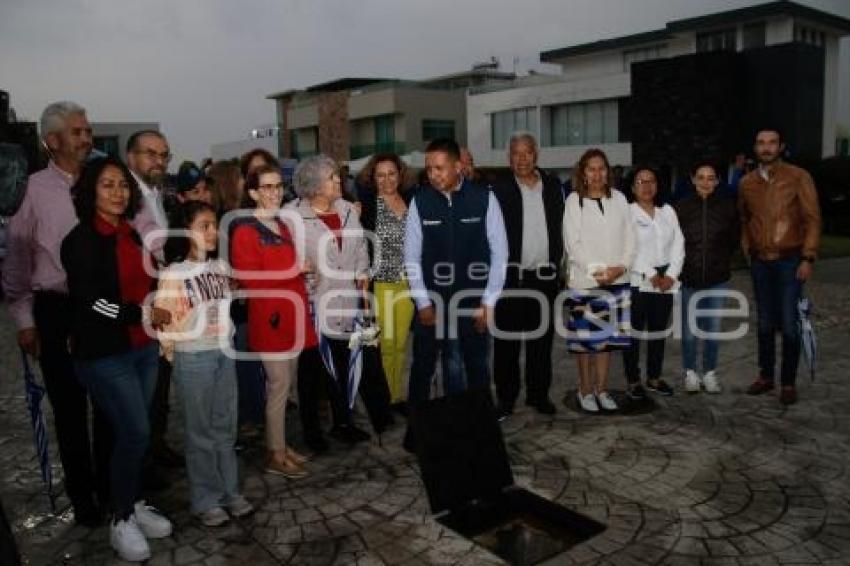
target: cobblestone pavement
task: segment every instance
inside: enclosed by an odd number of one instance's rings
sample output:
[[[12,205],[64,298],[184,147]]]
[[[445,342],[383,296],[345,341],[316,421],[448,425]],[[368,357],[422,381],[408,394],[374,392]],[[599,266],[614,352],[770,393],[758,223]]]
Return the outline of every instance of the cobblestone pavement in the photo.
[[[816,324],[820,334],[822,368],[814,385],[800,370],[800,403],[787,409],[780,406],[776,394],[753,398],[742,393],[755,372],[755,333],[721,348],[720,372],[724,393],[716,396],[678,394],[657,400],[656,411],[642,415],[586,416],[560,405],[557,416],[544,418],[523,408],[503,424],[517,483],[607,525],[606,531],[552,560],[551,564],[700,564],[705,565],[850,564],[850,418],[850,348],[850,282],[842,274],[850,273],[850,259],[819,262],[818,278],[807,287],[817,306]],[[154,564],[493,564],[501,561],[489,552],[445,528],[431,518],[416,464],[400,447],[402,427],[397,426],[379,443],[348,449],[334,444],[330,454],[310,463],[311,476],[295,481],[262,475],[260,447],[243,451],[245,493],[260,507],[254,516],[221,529],[205,529],[188,514],[186,478],[175,472],[172,487],[154,501],[175,521],[175,535],[152,543]],[[0,382],[0,492],[27,561],[31,564],[119,564],[108,544],[106,529],[75,528],[64,497],[58,502],[66,512],[51,516],[39,479],[9,318],[3,310],[0,314],[0,356],[5,371]],[[555,398],[576,387],[576,371],[560,343],[556,349]],[[665,376],[680,388],[680,351],[677,341],[669,341]],[[750,286],[745,273],[737,273],[733,285],[749,295]],[[622,384],[620,361],[611,368],[615,386]],[[171,437],[179,445],[179,414]]]

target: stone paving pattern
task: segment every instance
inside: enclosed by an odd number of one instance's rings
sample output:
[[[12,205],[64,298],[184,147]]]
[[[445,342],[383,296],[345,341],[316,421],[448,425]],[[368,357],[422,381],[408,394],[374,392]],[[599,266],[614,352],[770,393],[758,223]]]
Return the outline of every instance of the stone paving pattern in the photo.
[[[548,562],[552,564],[776,565],[793,564],[850,565],[850,410],[850,332],[850,259],[822,261],[807,291],[814,300],[821,347],[821,369],[813,385],[801,366],[799,383],[800,403],[787,409],[780,406],[776,394],[753,398],[742,393],[756,371],[754,325],[747,337],[721,347],[719,374],[725,391],[717,396],[678,394],[657,400],[657,410],[643,415],[587,416],[565,407],[559,401],[576,386],[576,371],[562,344],[556,345],[554,398],[560,403],[556,417],[543,417],[523,407],[503,424],[516,483],[608,525],[606,531]],[[205,529],[188,513],[186,477],[175,471],[171,488],[153,501],[175,521],[175,535],[152,543],[152,565],[383,564],[500,564],[502,560],[440,525],[431,516],[415,460],[400,448],[403,426],[396,425],[382,440],[350,449],[334,444],[330,453],[310,463],[311,476],[295,481],[262,475],[262,447],[250,447],[242,453],[245,494],[258,505],[256,515],[222,528]],[[12,325],[4,309],[0,314],[0,357],[4,371],[0,383],[0,493],[28,564],[121,564],[109,547],[106,527],[93,530],[74,526],[66,498],[59,498],[59,516],[51,515],[41,485],[27,415]],[[681,390],[679,343],[669,340],[665,376]],[[746,273],[736,273],[732,285],[748,295],[752,294]],[[623,387],[620,360],[612,366],[613,385]],[[170,432],[173,444],[180,446],[179,413]],[[53,442],[55,476],[62,478]]]

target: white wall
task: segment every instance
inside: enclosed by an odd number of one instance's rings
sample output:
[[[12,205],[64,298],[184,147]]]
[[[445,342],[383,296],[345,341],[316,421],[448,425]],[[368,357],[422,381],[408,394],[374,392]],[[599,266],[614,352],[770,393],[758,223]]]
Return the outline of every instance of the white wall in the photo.
[[[233,158],[237,158],[249,151],[256,148],[261,148],[269,151],[272,155],[279,156],[278,140],[277,136],[272,136],[263,138],[254,138],[217,144],[213,144],[210,149],[210,156],[214,161],[223,160],[228,160]]]
[[[625,97],[630,95],[630,74],[623,72],[581,80],[561,80],[551,83],[477,94],[467,94],[467,141],[477,163],[483,166],[502,166],[506,164],[505,149],[491,149],[491,114],[500,111],[531,106],[538,108],[542,106]],[[578,146],[541,148],[541,167],[558,167],[571,166],[586,147]],[[616,155],[610,156],[611,162],[626,165],[631,164],[631,144],[605,144],[602,148],[608,148]],[[540,131],[534,134],[540,138]]]

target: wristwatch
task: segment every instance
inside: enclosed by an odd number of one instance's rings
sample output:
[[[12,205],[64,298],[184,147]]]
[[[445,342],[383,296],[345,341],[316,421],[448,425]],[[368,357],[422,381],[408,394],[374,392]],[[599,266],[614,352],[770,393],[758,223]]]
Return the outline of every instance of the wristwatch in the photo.
[[[802,256],[802,261],[805,261],[811,264],[814,264],[816,259],[815,257],[810,255],[805,255],[807,256]]]

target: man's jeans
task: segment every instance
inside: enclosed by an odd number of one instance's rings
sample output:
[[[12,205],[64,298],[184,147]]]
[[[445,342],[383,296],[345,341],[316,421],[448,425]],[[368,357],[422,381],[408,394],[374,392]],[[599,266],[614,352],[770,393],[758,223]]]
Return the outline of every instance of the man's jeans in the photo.
[[[142,465],[149,442],[150,432],[149,410],[157,380],[159,343],[154,342],[141,348],[94,360],[76,361],[75,367],[80,380],[88,390],[95,403],[106,416],[112,427],[114,442],[110,464],[110,482],[112,511],[118,518],[125,518],[132,512],[134,503],[139,495]]]
[[[696,309],[703,311],[715,311],[724,307],[726,296],[721,293],[727,289],[727,283],[723,282],[708,288],[700,289],[682,286],[681,301],[682,337],[682,347],[683,367],[685,371],[690,370],[699,371],[697,364],[698,349],[699,343],[703,342],[702,365],[701,371],[705,373],[716,370],[719,345],[717,340],[706,338],[699,339],[693,331],[697,329],[707,333],[719,333],[721,326],[721,320],[720,316],[710,314],[696,318],[695,323],[695,328],[691,328],[688,313]],[[703,296],[694,301],[694,295],[700,292],[722,292],[715,295]]]
[[[186,464],[190,487],[192,511],[197,514],[228,503],[238,494],[238,462],[234,447],[237,427],[237,390],[235,362],[219,350],[209,350],[196,352],[175,351],[173,379],[184,413]]]
[[[764,261],[753,259],[751,269],[757,309],[758,331],[758,360],[761,376],[767,380],[773,380],[775,373],[775,332],[782,331],[782,342],[781,384],[794,386],[800,353],[800,333],[798,323],[797,305],[802,293],[802,284],[795,276],[800,263],[799,257],[785,260]]]
[[[413,404],[421,403],[429,399],[437,355],[442,354],[443,391],[447,395],[453,395],[469,389],[489,388],[488,355],[488,334],[475,331],[471,318],[465,317],[459,320],[457,336],[438,339],[436,335],[437,326],[423,326],[416,317],[414,326],[413,358],[409,386],[408,401]]]

